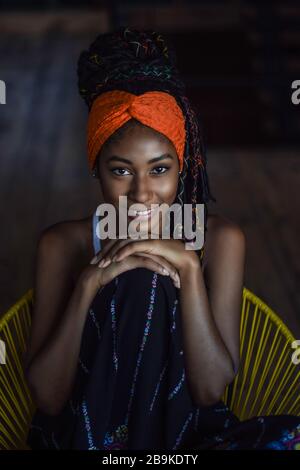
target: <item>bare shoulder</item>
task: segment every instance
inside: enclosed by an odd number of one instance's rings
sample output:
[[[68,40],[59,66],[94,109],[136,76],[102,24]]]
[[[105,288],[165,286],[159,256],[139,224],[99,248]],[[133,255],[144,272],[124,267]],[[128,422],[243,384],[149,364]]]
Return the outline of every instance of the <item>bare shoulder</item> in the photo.
[[[71,251],[78,248],[80,244],[85,219],[79,220],[74,220],[58,222],[48,227],[41,232],[40,237],[40,241],[42,240],[48,244],[62,244],[67,251]]]
[[[48,227],[41,232],[38,243],[38,252],[46,252],[48,257],[52,259],[52,262],[57,262],[61,269],[65,270],[72,274],[72,279],[74,283],[78,274],[78,273],[90,256],[92,258],[93,254],[92,247],[92,236],[90,228],[91,224],[91,216],[84,219],[58,222]]]
[[[225,236],[228,238],[233,239],[235,243],[238,243],[238,239],[243,240],[245,237],[244,231],[242,229],[238,224],[231,220],[225,217],[218,214],[209,214],[207,224],[207,242],[211,239],[217,239],[222,238]]]
[[[204,265],[209,266],[215,260],[220,262],[220,256],[226,253],[231,253],[242,257],[244,256],[246,241],[245,233],[239,225],[233,221],[219,214],[209,214],[207,221],[207,228],[204,251]]]
[[[78,239],[76,227],[72,222],[59,222],[48,227],[41,232],[39,237],[37,249],[37,255],[43,254],[43,251],[47,255],[49,262],[53,262],[57,259],[62,258],[60,262],[60,267],[70,263],[71,261],[76,255],[78,251]]]
[[[27,368],[33,358],[42,346],[61,317],[66,307],[81,271],[87,262],[87,256],[89,256],[85,249],[89,242],[89,218],[75,221],[60,222],[50,226],[42,231],[39,238],[36,251],[34,292],[35,292],[34,308],[31,331],[28,348],[24,362],[24,367]]]

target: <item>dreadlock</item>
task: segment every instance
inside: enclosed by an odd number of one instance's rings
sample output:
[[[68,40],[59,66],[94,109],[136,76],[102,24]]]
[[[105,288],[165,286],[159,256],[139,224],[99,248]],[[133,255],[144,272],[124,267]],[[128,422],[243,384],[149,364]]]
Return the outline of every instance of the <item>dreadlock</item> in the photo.
[[[177,68],[177,58],[173,45],[160,34],[151,30],[137,30],[127,27],[122,27],[114,32],[98,35],[87,51],[82,51],[79,57],[77,69],[79,92],[90,110],[94,99],[104,92],[118,89],[139,95],[149,91],[163,91],[172,95],[180,106],[185,117],[186,138],[183,169],[180,177],[175,201],[181,205],[186,204],[192,204],[193,211],[192,218],[192,229],[195,230],[196,224],[196,216],[195,212],[196,204],[204,203],[204,215],[205,233],[207,229],[207,217],[208,213],[207,204],[210,200],[216,202],[210,191],[208,177],[206,170],[207,157],[198,116],[186,95],[186,89]],[[132,123],[132,119],[125,124]]]

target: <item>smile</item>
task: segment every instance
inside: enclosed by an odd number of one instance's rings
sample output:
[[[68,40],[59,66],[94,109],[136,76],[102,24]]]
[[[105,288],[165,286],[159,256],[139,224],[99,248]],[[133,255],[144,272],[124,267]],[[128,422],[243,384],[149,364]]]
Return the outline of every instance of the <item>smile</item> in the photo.
[[[130,218],[137,219],[146,219],[150,217],[153,213],[155,209],[150,209],[143,211],[138,211],[134,210],[130,211],[133,213],[130,215],[128,214],[129,219]]]

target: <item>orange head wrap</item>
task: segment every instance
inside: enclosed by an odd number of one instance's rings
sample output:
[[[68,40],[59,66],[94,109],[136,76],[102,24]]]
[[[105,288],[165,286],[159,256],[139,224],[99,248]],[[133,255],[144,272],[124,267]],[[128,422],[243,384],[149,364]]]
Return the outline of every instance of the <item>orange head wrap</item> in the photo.
[[[185,120],[181,109],[173,96],[165,92],[155,91],[150,91],[140,95],[135,95],[126,91],[116,90],[112,90],[104,93],[98,96],[94,101],[89,114],[88,121],[87,135],[88,157],[90,169],[93,169],[98,154],[105,141],[119,128],[129,120],[133,118],[163,134],[172,142],[176,150],[179,161],[180,171],[182,170],[183,164],[185,140],[186,136],[185,127]]]

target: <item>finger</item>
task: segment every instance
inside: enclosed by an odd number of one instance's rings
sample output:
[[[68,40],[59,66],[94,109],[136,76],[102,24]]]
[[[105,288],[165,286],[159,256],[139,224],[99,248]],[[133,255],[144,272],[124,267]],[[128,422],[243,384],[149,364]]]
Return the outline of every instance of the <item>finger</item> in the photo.
[[[90,264],[96,264],[101,260],[105,258],[109,253],[113,246],[117,245],[118,244],[123,241],[127,241],[126,240],[114,239],[110,239],[105,245],[94,257],[91,261]]]
[[[92,259],[90,262],[90,264],[97,264],[104,255],[111,247],[115,243],[119,240],[115,239],[110,239],[105,246],[100,249]]]
[[[169,272],[158,262],[148,257],[140,256],[136,257],[134,255],[133,258],[137,260],[133,262],[136,267],[144,267],[153,271],[159,274],[166,275],[164,276],[169,276]],[[173,280],[174,284],[177,282]]]
[[[162,275],[169,276],[169,273],[166,273],[165,268],[159,263],[147,256],[139,256],[133,255],[126,258],[120,262],[111,262],[110,265],[102,269],[111,271],[109,277],[111,279],[122,273],[135,268],[139,267],[143,267],[151,270],[157,273]],[[174,279],[170,276],[172,280],[175,287],[180,289],[180,280],[178,274],[176,279]]]
[[[141,252],[141,251],[149,253],[154,253],[157,249],[157,247],[156,240],[145,240],[141,239],[143,240],[133,240],[132,243],[128,244],[125,246],[120,246],[112,259],[115,261],[120,261],[126,257],[134,254],[137,252]]]
[[[112,261],[112,259],[118,251],[119,250],[125,247],[129,251],[129,244],[135,244],[135,250],[142,250],[143,246],[145,247],[144,241],[139,240],[139,241],[131,239],[127,239],[123,240],[114,240],[110,241],[108,248],[100,254],[102,256],[98,265],[99,267],[104,268],[108,266]],[[143,256],[151,258],[155,260],[165,268],[168,272],[174,283],[176,287],[180,288],[180,277],[178,272],[174,266],[163,256],[158,255],[150,252],[140,251],[136,251],[132,250],[134,254],[127,253],[125,252],[122,257],[123,260],[131,256]],[[151,249],[153,249],[153,240],[151,240]],[[147,242],[148,251],[149,249],[149,239]],[[116,262],[120,262],[119,258]],[[105,257],[103,255],[106,251]]]
[[[157,263],[151,259],[150,264],[148,264],[150,259],[149,257],[142,257],[143,256],[139,257],[143,260],[142,265],[143,266],[148,267],[149,265],[149,269],[151,269],[160,274],[167,275],[165,269],[159,262]],[[178,274],[177,274],[173,277],[171,274],[170,277],[172,280],[175,287],[179,289],[180,287],[180,279]],[[151,267],[152,263],[154,263],[153,266],[153,268]]]
[[[136,252],[134,256],[143,256],[148,257],[152,259],[162,265],[170,274],[175,280],[178,275],[179,278],[179,275],[175,267],[168,261],[163,257],[158,255],[155,255],[151,253],[140,252]]]
[[[157,269],[156,271],[164,275],[170,275],[171,278],[175,286],[175,287],[180,288],[180,278],[178,273],[176,269],[169,263],[169,267],[167,269],[164,264],[164,263],[159,260],[159,258],[163,258],[158,256],[142,253],[136,253],[135,255],[131,255],[131,257],[138,257],[142,259],[143,263],[147,265],[147,263],[144,259],[149,259],[155,262],[155,266],[159,266],[159,272]],[[122,261],[118,262],[122,264]],[[129,258],[124,258],[127,259]]]
[[[107,269],[112,269],[118,274],[113,275],[117,275],[123,272],[134,269],[140,267],[144,267],[160,274],[165,275],[169,275],[164,272],[162,265],[149,258],[144,257],[139,257],[131,256],[133,257],[128,257],[121,262],[115,263],[113,261]]]
[[[132,256],[148,257],[148,258],[152,259],[162,267],[159,271],[161,274],[170,275],[174,284],[178,288],[180,288],[180,279],[179,274],[174,266],[163,257],[159,255],[155,255],[152,253],[139,252],[135,252],[134,255],[129,255],[126,257],[124,257],[122,261]],[[103,267],[103,268],[107,267],[111,263],[115,263],[106,257],[106,262],[104,259],[99,263],[99,267]],[[111,256],[111,251],[110,254],[106,256]],[[117,247],[115,246],[112,248],[114,249]],[[120,260],[116,262],[121,262]]]
[[[113,259],[115,255],[120,249],[129,244],[137,240],[127,239],[123,239],[125,240],[118,240],[118,242],[113,245],[107,250],[105,252],[101,259],[103,262],[100,267],[104,267],[108,265]]]

